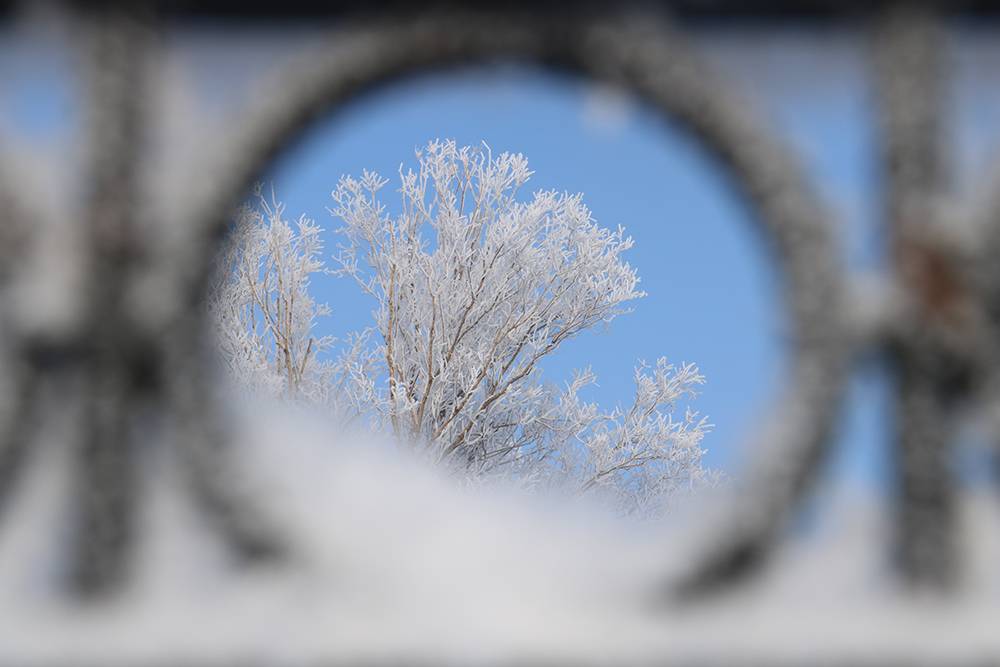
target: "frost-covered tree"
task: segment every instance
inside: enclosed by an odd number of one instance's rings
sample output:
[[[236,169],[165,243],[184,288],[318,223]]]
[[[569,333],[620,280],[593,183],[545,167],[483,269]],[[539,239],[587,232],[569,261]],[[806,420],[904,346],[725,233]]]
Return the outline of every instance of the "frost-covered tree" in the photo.
[[[322,227],[302,215],[293,225],[284,219],[284,206],[273,197],[266,198],[258,186],[252,202],[238,210],[228,243],[219,258],[213,283],[209,289],[208,306],[215,326],[222,359],[237,387],[253,395],[279,397],[360,412],[368,406],[350,405],[343,397],[356,393],[365,382],[360,379],[371,375],[363,336],[349,338],[348,354],[342,354],[333,361],[327,357],[336,340],[332,337],[316,335],[317,320],[330,314],[330,308],[311,297],[310,283],[313,276],[328,273],[323,257]]]
[[[293,225],[283,219],[284,207],[272,199],[265,199],[259,188],[255,194],[256,206],[245,206],[237,214],[230,241],[220,258],[216,281],[209,291],[209,308],[217,325],[222,356],[230,371],[244,388],[292,397],[305,396],[318,400],[325,390],[327,364],[319,359],[332,344],[332,338],[314,336],[315,319],[329,313],[329,308],[313,299],[308,291],[311,276],[323,271],[321,228],[303,216]]]
[[[628,303],[642,296],[635,271],[621,256],[633,244],[620,227],[612,231],[596,224],[580,196],[546,190],[518,196],[531,175],[525,157],[434,140],[417,153],[418,169],[400,172],[401,207],[392,215],[379,197],[388,180],[366,170],[360,179],[343,176],[334,191],[331,213],[341,221],[337,274],[351,277],[377,303],[372,329],[354,336],[346,350],[332,362],[321,357],[334,341],[313,335],[315,320],[329,311],[309,298],[309,275],[324,271],[318,227],[304,219],[294,228],[281,220],[282,207],[259,198],[258,209],[243,209],[211,301],[222,336],[223,355],[240,376],[277,394],[302,396],[359,415],[423,450],[438,461],[476,475],[503,474],[531,482],[569,484],[582,492],[609,491],[630,509],[655,507],[664,496],[703,480],[701,440],[709,425],[689,408],[677,419],[674,414],[704,380],[692,364],[675,368],[661,358],[652,368],[641,365],[635,370],[636,392],[631,405],[605,412],[579,395],[595,379],[588,369],[560,388],[542,382],[540,363],[569,339],[627,311]]]

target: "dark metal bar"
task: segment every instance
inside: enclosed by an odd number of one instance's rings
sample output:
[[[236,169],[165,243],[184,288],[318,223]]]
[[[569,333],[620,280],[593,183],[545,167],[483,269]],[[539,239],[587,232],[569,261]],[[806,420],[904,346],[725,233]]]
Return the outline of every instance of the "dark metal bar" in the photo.
[[[83,291],[88,306],[81,335],[91,343],[91,352],[84,368],[90,387],[80,435],[79,464],[76,472],[77,518],[70,575],[73,589],[85,596],[107,593],[123,580],[131,558],[137,497],[136,488],[134,416],[138,410],[135,371],[144,353],[133,331],[135,324],[128,316],[126,299],[132,270],[141,259],[142,248],[140,177],[145,146],[145,104],[147,97],[147,50],[151,37],[147,8],[136,2],[132,7],[112,6],[83,15],[83,23],[90,39],[88,116],[90,121],[89,163],[86,175],[90,185],[87,209],[89,280]]]
[[[897,479],[895,556],[904,580],[912,586],[945,588],[954,583],[957,573],[954,482],[948,462],[949,422],[947,374],[952,363],[941,342],[950,330],[960,287],[942,250],[934,244],[936,229],[943,223],[939,215],[945,184],[943,119],[944,90],[943,29],[939,17],[932,7],[915,3],[895,3],[881,14],[874,37],[879,79],[887,225],[896,277],[907,300],[905,320],[888,350],[898,379],[895,415],[897,426]]]

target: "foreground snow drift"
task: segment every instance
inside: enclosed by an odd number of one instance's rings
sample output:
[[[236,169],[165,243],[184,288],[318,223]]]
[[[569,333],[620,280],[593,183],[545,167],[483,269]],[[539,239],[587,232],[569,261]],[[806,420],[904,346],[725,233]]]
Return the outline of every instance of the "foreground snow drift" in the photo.
[[[269,664],[588,664],[843,661],[968,662],[1000,659],[997,511],[990,499],[968,500],[973,575],[966,595],[952,602],[902,600],[887,583],[880,549],[885,528],[868,503],[842,504],[832,527],[819,538],[791,542],[761,582],[726,597],[690,608],[662,609],[652,603],[670,575],[691,556],[689,522],[639,526],[618,521],[594,508],[550,498],[527,498],[511,489],[461,487],[431,468],[386,446],[357,441],[320,424],[290,423],[290,417],[255,416],[246,425],[244,467],[295,549],[290,563],[269,569],[241,569],[234,566],[185,501],[167,461],[152,461],[143,547],[132,587],[107,606],[71,607],[54,586],[61,537],[51,527],[59,524],[60,474],[66,472],[59,451],[46,452],[0,540],[0,665]]]

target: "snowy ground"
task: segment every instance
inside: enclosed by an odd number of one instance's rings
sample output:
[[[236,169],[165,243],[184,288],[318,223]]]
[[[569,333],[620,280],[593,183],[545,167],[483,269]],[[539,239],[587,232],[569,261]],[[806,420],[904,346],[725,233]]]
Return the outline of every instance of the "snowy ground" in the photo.
[[[429,468],[384,448],[346,444],[330,429],[259,416],[247,426],[247,468],[255,471],[260,493],[297,547],[291,564],[267,571],[237,570],[178,493],[167,456],[152,461],[144,541],[133,588],[109,605],[85,609],[69,606],[52,582],[58,566],[61,478],[66,473],[58,451],[47,452],[21,494],[0,541],[0,665],[76,665],[595,664],[813,664],[817,663],[996,664],[1000,661],[1000,506],[995,497],[968,500],[966,512],[971,574],[959,600],[902,600],[887,582],[881,549],[886,529],[869,502],[844,503],[818,536],[790,542],[763,580],[716,602],[686,609],[652,610],[651,592],[691,555],[690,532],[676,525],[636,528],[593,509],[498,489],[462,489]]]

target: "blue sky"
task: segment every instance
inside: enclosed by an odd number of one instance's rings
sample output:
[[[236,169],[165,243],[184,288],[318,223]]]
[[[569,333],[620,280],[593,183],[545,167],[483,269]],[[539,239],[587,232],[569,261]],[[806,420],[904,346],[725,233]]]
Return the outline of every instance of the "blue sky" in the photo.
[[[621,92],[599,89],[582,81],[527,68],[496,67],[425,76],[378,92],[321,124],[267,175],[293,215],[302,212],[332,229],[338,224],[325,209],[339,174],[375,169],[395,182],[399,163],[414,164],[413,148],[437,136],[468,145],[486,141],[494,151],[522,151],[531,162],[534,188],[582,192],[598,223],[609,226],[623,225],[636,241],[627,258],[638,270],[647,297],[635,303],[633,312],[570,342],[543,366],[547,381],[564,382],[575,368],[590,364],[599,380],[589,397],[606,405],[628,401],[633,387],[632,368],[638,360],[694,361],[708,380],[694,407],[710,417],[716,428],[706,439],[707,464],[733,471],[740,465],[742,437],[766,413],[785,367],[784,322],[777,275],[757,230],[717,169],[693,142]],[[867,99],[857,80],[850,82],[841,71],[830,88],[811,87],[808,95],[782,95],[766,110],[799,151],[844,220],[843,242],[854,266],[872,266],[878,255],[877,238],[864,228],[871,216],[874,165],[870,154]],[[857,480],[875,479],[879,474],[878,433],[884,425],[881,391],[874,372],[855,383],[851,409],[845,412],[842,442],[854,444],[838,458],[837,474]],[[335,309],[330,331],[335,333],[369,323],[371,304],[350,284],[330,280],[319,291]]]
[[[399,163],[413,164],[413,149],[433,138],[452,138],[465,145],[486,141],[494,150],[525,153],[535,174],[532,187],[581,192],[600,225],[625,227],[636,243],[626,258],[637,268],[648,296],[606,328],[575,338],[544,365],[546,380],[564,382],[573,368],[591,365],[599,380],[590,397],[606,405],[628,401],[632,390],[632,367],[640,359],[697,362],[708,381],[694,405],[717,426],[706,439],[707,463],[733,472],[739,465],[741,436],[764,414],[784,369],[784,315],[773,267],[748,215],[712,163],[687,138],[624,95],[576,80],[526,68],[496,67],[423,76],[382,90],[319,124],[263,176],[294,217],[303,212],[331,231],[338,223],[325,211],[339,175],[374,168],[395,183]],[[750,103],[797,151],[820,190],[837,212],[836,230],[848,265],[855,271],[877,268],[882,247],[875,225],[879,208],[870,98],[860,41],[841,32],[729,31],[704,36],[716,65],[740,86]],[[0,129],[43,146],[68,139],[76,118],[70,77],[64,63],[22,39],[0,34]],[[961,175],[980,169],[1000,130],[996,112],[1000,56],[985,34],[965,30],[955,62],[953,146]],[[198,96],[217,96],[220,87],[245,85],[232,99],[253,97],[253,73],[265,68],[277,47],[245,37],[233,42],[203,30],[174,40],[175,60]],[[878,479],[885,459],[886,391],[878,367],[868,367],[853,379],[849,403],[842,415],[837,459],[833,468],[838,478],[864,482]],[[349,281],[332,278],[315,281],[316,295],[334,308],[325,331],[337,335],[368,325],[372,305]]]
[[[533,170],[532,188],[581,191],[597,222],[610,228],[622,224],[636,241],[626,258],[637,268],[647,297],[634,303],[634,311],[572,341],[544,364],[545,379],[561,383],[570,377],[573,368],[591,365],[599,380],[590,397],[606,405],[628,401],[633,387],[632,368],[640,358],[653,362],[659,356],[698,363],[709,382],[694,405],[718,424],[709,442],[733,440],[764,407],[766,394],[775,387],[781,364],[781,320],[773,299],[774,279],[740,207],[695,146],[650,115],[609,93],[598,93],[576,81],[521,69],[477,70],[427,77],[378,93],[318,129],[278,164],[268,178],[293,215],[302,212],[334,230],[338,223],[328,214],[329,193],[341,173],[359,174],[363,168],[374,169],[396,182],[399,163],[414,164],[413,149],[431,138],[452,138],[462,144],[488,143],[494,151],[524,152]],[[331,279],[316,282],[317,293],[334,307],[331,332],[369,324],[371,305],[350,282]],[[710,447],[712,463],[726,464],[731,447]],[[399,198],[389,186],[382,192],[391,202]]]

